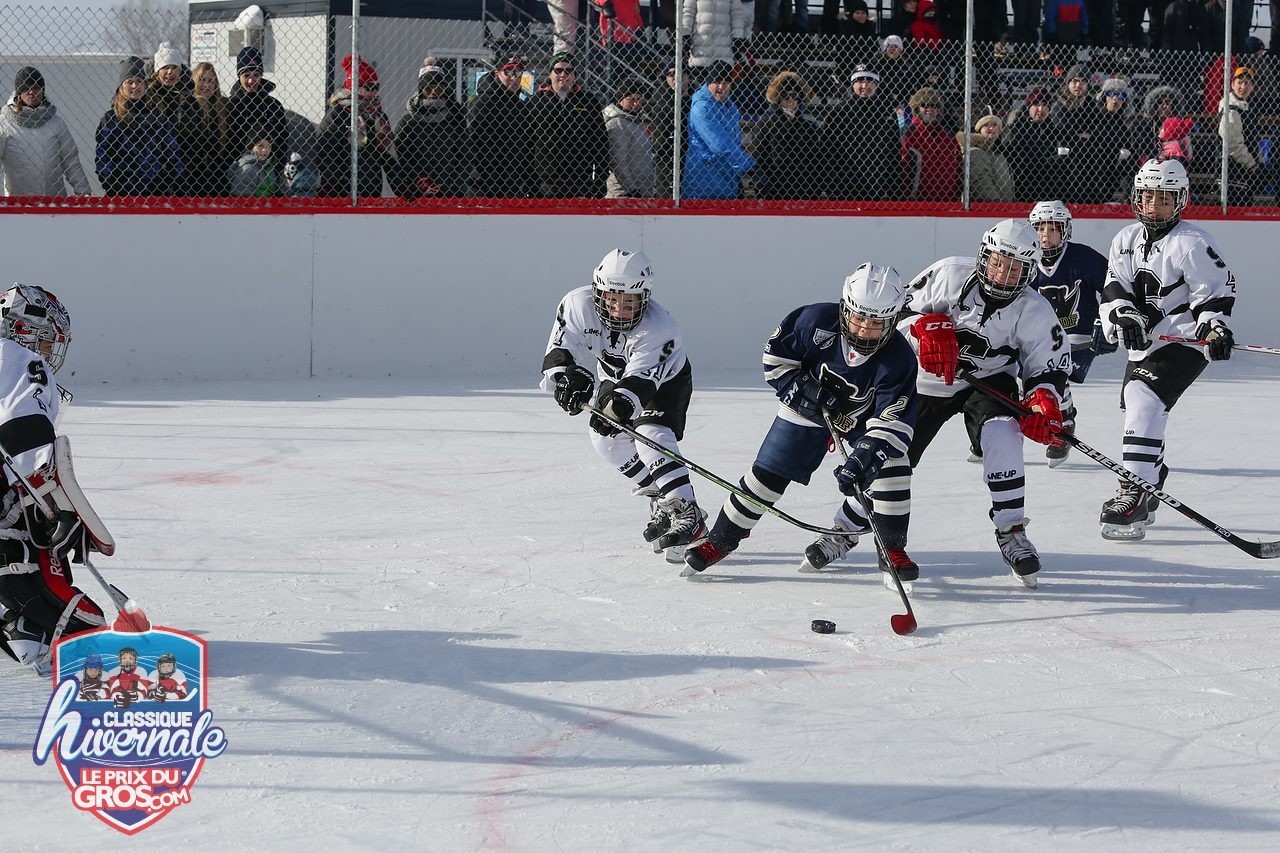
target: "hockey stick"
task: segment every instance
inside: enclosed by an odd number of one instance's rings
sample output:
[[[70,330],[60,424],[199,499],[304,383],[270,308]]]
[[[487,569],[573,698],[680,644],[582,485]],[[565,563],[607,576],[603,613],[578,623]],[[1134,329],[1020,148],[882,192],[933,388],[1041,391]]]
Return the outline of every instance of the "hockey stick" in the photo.
[[[1064,431],[1058,434],[1068,443],[1116,474],[1122,479],[1163,502],[1251,556],[1260,559],[1271,559],[1280,557],[1280,541],[1256,542],[1245,539],[1218,524],[1125,468],[1120,464],[1083,442],[1072,433]],[[960,378],[976,389],[1000,402],[1019,418],[1033,413],[1020,402],[1007,396],[983,381],[966,374],[959,374]]]
[[[824,535],[845,535],[848,531],[836,528],[825,528],[806,523],[761,501],[756,497],[688,459],[639,433],[629,425],[618,422],[590,404],[585,404],[583,408],[650,448],[669,458],[681,463],[691,470],[719,486],[736,495],[744,501],[795,526],[808,531]]]
[[[906,614],[895,614],[891,616],[891,628],[897,635],[906,635],[915,631],[918,626],[914,613],[896,567],[891,560],[886,560],[889,567],[889,573],[893,580],[902,601],[907,610]],[[879,551],[887,552],[874,519],[872,509],[863,491],[859,489],[856,493],[856,498],[866,516],[868,523]],[[823,417],[835,445],[844,461],[848,461],[848,454],[843,442],[833,423],[829,412],[823,409]]]
[[[1254,345],[1233,344],[1231,348],[1238,351],[1251,352],[1265,354],[1280,355],[1280,348]],[[1160,335],[1159,339],[1163,341],[1202,346],[1208,345],[1207,341],[1184,337],[1171,335]]]

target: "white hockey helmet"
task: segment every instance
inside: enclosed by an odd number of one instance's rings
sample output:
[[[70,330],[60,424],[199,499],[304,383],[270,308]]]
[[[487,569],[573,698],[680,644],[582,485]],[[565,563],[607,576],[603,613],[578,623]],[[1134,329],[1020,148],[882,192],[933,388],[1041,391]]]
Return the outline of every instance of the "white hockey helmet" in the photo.
[[[1175,159],[1161,160],[1152,159],[1145,162],[1135,175],[1131,202],[1134,216],[1144,225],[1150,228],[1159,228],[1176,224],[1188,202],[1189,194],[1189,183],[1185,168],[1181,162]],[[1142,193],[1147,190],[1155,190],[1171,193],[1174,197],[1174,211],[1172,216],[1162,219],[1157,219],[1142,212]]]
[[[841,333],[848,346],[856,353],[870,355],[884,346],[896,331],[895,320],[906,304],[909,295],[898,272],[892,266],[863,263],[844,282],[840,310]],[[869,338],[857,335],[849,328],[852,317],[880,321],[878,335]]]
[[[1052,264],[1061,256],[1072,234],[1072,216],[1066,204],[1059,200],[1037,202],[1028,216],[1028,222],[1034,228],[1042,223],[1054,223],[1059,225],[1061,236],[1059,245],[1049,248],[1042,247],[1043,257],[1043,263]]]
[[[68,313],[56,296],[38,286],[15,283],[0,296],[0,337],[8,338],[43,356],[53,371],[57,372],[64,363],[70,339],[70,322]]]
[[[996,302],[1009,302],[1018,296],[1032,280],[1042,256],[1038,235],[1027,222],[1007,218],[998,223],[983,235],[976,272],[984,296]],[[1008,270],[1001,281],[993,280],[988,274],[989,263],[995,255],[1007,258]]]
[[[607,329],[623,331],[634,328],[644,316],[651,294],[653,278],[650,261],[643,252],[615,249],[605,256],[593,273],[594,301],[598,315]],[[604,300],[605,293],[636,295],[640,299],[632,317],[628,319],[617,319],[612,316]]]

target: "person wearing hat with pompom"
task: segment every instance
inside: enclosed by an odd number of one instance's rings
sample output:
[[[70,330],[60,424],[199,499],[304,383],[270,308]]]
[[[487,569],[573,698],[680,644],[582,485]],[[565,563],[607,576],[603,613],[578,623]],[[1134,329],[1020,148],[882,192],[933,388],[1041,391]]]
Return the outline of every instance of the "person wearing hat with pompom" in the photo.
[[[1011,113],[1004,144],[1005,151],[1012,171],[1016,200],[1028,202],[1060,197],[1063,188],[1060,181],[1061,167],[1058,153],[1057,130],[1051,122],[1051,99],[1046,87],[1036,86],[1029,91],[1022,109]]]
[[[963,151],[967,147],[970,160],[970,200],[976,202],[1012,202],[1015,198],[1015,187],[1011,168],[1000,143],[1000,138],[1004,128],[1004,120],[993,114],[987,114],[978,119],[974,126],[975,133],[969,134],[958,132],[956,138]]]
[[[606,177],[609,171],[609,141],[599,99],[582,88],[577,77],[577,61],[572,54],[560,52],[552,56],[547,80],[529,100],[533,131],[533,160],[542,196],[548,198],[599,198],[604,196]]]
[[[900,155],[900,129],[893,105],[880,91],[880,76],[869,64],[858,64],[851,73],[849,96],[829,113],[825,130],[827,145],[833,165],[833,178],[827,186],[828,196],[833,199],[850,200],[895,200],[901,198],[901,188],[895,167]]]
[[[329,99],[329,108],[318,132],[315,161],[319,172],[318,197],[350,197],[352,191],[351,136],[351,113],[354,102],[357,110],[357,194],[362,197],[382,197],[384,174],[394,186],[397,182],[397,156],[392,128],[378,97],[380,82],[375,68],[363,58],[355,59],[349,53],[340,61],[345,74],[342,86]]]
[[[760,173],[758,196],[767,199],[790,200],[816,199],[821,197],[823,188],[819,183],[825,170],[820,166],[821,156],[822,131],[816,118],[805,109],[813,97],[813,89],[798,73],[783,70],[771,80],[766,90],[766,99],[773,107],[769,117],[758,125],[754,134],[754,151]]]
[[[256,47],[246,46],[239,51],[236,60],[237,79],[228,93],[228,148],[236,157],[251,149],[257,140],[249,138],[265,130],[275,152],[291,152],[286,114],[282,103],[272,95],[275,84],[263,77],[264,66],[262,54]]]
[[[121,63],[119,81],[111,107],[100,120],[95,136],[95,169],[106,196],[169,196],[180,184],[184,167],[173,124],[150,108],[146,101],[146,62],[139,57],[130,56]]]
[[[527,102],[521,97],[526,65],[521,56],[514,54],[498,60],[496,70],[481,77],[477,85],[477,95],[466,108],[471,142],[472,193],[481,198],[525,198],[537,195],[532,159],[533,143],[531,117]]]
[[[396,194],[405,199],[456,197],[468,195],[467,132],[463,108],[451,94],[450,78],[433,57],[428,57],[418,71],[417,92],[406,103],[406,112],[396,127],[395,140],[401,174],[396,185]]]
[[[77,147],[66,124],[46,95],[43,75],[36,68],[28,66],[20,69],[15,78],[13,95],[0,111],[0,164],[4,172],[4,188],[6,196],[66,196],[68,186],[72,195],[90,195],[90,184],[80,161]]]
[[[194,99],[192,80],[183,55],[167,41],[161,43],[153,58],[152,73],[147,86],[147,102],[152,109],[169,120],[174,127],[185,168],[181,184],[174,188],[174,195],[210,195],[212,173],[217,167],[203,133],[200,106]]]

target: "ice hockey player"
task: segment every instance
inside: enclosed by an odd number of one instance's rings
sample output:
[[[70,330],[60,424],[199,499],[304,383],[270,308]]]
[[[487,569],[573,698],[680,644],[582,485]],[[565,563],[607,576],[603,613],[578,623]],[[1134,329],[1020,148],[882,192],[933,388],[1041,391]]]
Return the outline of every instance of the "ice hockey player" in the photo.
[[[148,694],[149,698],[155,701],[181,700],[187,697],[187,687],[186,676],[177,668],[176,657],[172,652],[164,652],[157,659],[156,669],[151,677],[152,687]]]
[[[616,249],[608,253],[594,271],[593,283],[568,292],[560,301],[543,362],[541,389],[552,392],[558,405],[570,415],[577,415],[594,399],[596,409],[664,447],[678,453],[692,393],[692,369],[684,351],[680,329],[670,313],[651,297],[654,276],[649,259],[643,252]],[[591,440],[599,456],[634,484],[633,494],[650,498],[650,519],[642,536],[671,563],[680,563],[686,546],[705,532],[705,513],[698,507],[687,467],[638,442],[595,414],[590,419]]]
[[[898,273],[891,267],[865,263],[845,279],[840,303],[817,303],[798,308],[786,316],[766,344],[763,357],[764,375],[781,402],[749,472],[740,481],[740,487],[765,505],[774,506],[792,482],[806,484],[823,461],[832,437],[822,413],[828,412],[838,432],[853,445],[848,461],[836,469],[837,486],[848,497],[864,491],[872,500],[874,521],[891,554],[879,556],[882,563],[894,554],[905,559],[905,524],[899,523],[909,509],[896,495],[900,478],[909,476],[905,456],[914,431],[917,365],[910,347],[896,329],[896,320],[908,296]],[[762,518],[762,510],[731,493],[707,536],[687,549],[682,576],[691,577],[728,556]],[[845,500],[836,512],[834,527],[847,532],[825,536],[806,548],[800,571],[816,572],[846,554],[871,527],[858,500]],[[904,563],[899,569],[902,581],[915,580]]]
[[[1148,161],[1135,174],[1132,207],[1138,222],[1124,227],[1115,237],[1110,247],[1108,277],[1100,310],[1106,334],[1127,348],[1129,363],[1121,392],[1125,416],[1121,450],[1124,468],[1162,489],[1169,471],[1165,459],[1165,437],[1170,410],[1211,361],[1229,359],[1235,342],[1228,322],[1235,302],[1236,282],[1214,239],[1203,229],[1179,218],[1188,201],[1188,179],[1183,165],[1177,160]],[[1118,494],[1104,502],[1100,516],[1103,538],[1119,540],[1141,540],[1160,501],[1121,479]],[[1207,341],[1207,347],[1160,341],[1162,334]]]
[[[983,235],[978,257],[947,257],[931,265],[912,282],[907,312],[899,327],[907,332],[919,358],[919,411],[909,457],[913,470],[945,422],[961,411],[979,425],[984,479],[991,496],[995,537],[1004,560],[1023,583],[1034,588],[1040,565],[1038,553],[1026,535],[1023,436],[1048,446],[1061,441],[1061,406],[1071,362],[1070,348],[1052,305],[1029,286],[1042,254],[1039,238],[1028,223],[1009,219],[999,222]],[[1019,378],[1025,393],[1021,402],[1033,411],[1019,421],[1000,402],[966,384],[955,383],[960,370],[984,381],[1011,398],[1019,398]],[[909,501],[909,478],[905,487]]]
[[[50,674],[50,649],[57,639],[105,624],[102,610],[73,584],[70,553],[74,547],[85,547],[85,532],[96,549],[110,554],[115,547],[75,482],[67,439],[54,434],[62,400],[54,376],[64,363],[70,339],[69,314],[56,297],[38,286],[15,284],[0,295],[0,439],[4,452],[4,491],[0,498],[0,650],[43,675]],[[56,517],[50,521],[40,506],[56,508]]]
[[[117,706],[127,708],[133,703],[148,695],[154,684],[146,672],[138,670],[138,653],[136,649],[127,646],[121,648],[117,654],[118,667],[112,672],[108,680],[107,695]]]
[[[1087,244],[1072,242],[1072,214],[1062,201],[1037,201],[1027,218],[1039,238],[1042,256],[1030,286],[1044,296],[1054,308],[1071,348],[1072,364],[1062,410],[1064,431],[1073,433],[1077,414],[1069,384],[1082,384],[1096,355],[1115,352],[1117,345],[1105,339],[1098,314],[1098,306],[1106,277],[1107,262],[1105,257]],[[1050,468],[1059,467],[1067,458],[1071,445],[1064,442],[1046,447],[1045,454]],[[965,418],[971,441],[970,461],[980,461],[976,424]]]
[[[91,653],[86,655],[83,670],[80,676],[80,685],[79,700],[84,701],[100,701],[107,698],[107,685],[102,676],[103,671],[101,654]]]

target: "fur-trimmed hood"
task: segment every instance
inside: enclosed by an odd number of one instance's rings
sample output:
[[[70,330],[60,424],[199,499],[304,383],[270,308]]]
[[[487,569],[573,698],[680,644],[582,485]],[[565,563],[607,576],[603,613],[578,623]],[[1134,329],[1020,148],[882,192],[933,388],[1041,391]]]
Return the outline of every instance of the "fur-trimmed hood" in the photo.
[[[813,88],[798,74],[791,71],[783,71],[774,77],[768,85],[766,92],[766,99],[772,106],[779,104],[781,91],[788,83],[798,86],[802,93],[801,103],[809,103],[813,97]]]

